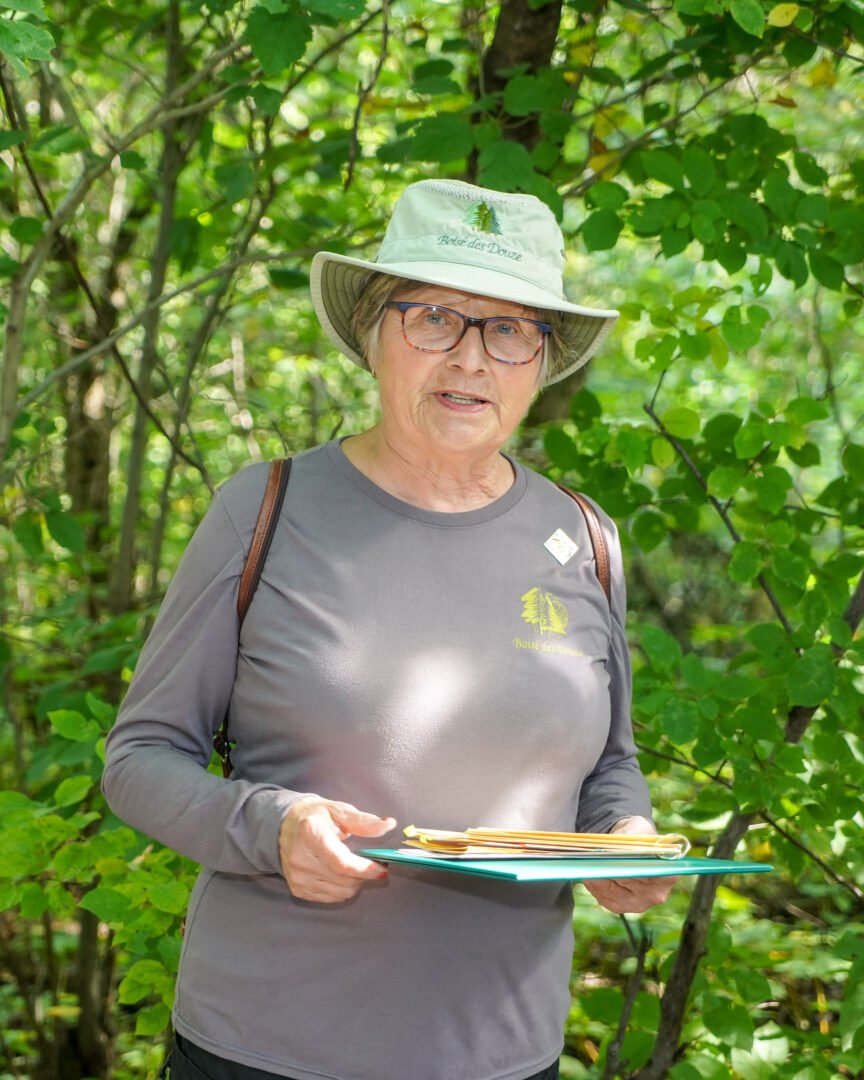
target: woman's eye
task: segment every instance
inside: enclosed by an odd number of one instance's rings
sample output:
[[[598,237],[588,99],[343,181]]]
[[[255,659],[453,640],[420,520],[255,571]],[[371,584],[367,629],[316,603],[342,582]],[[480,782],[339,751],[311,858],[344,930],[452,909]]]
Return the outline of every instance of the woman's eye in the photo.
[[[519,329],[518,325],[512,322],[504,321],[497,321],[492,324],[494,328],[494,334],[501,336],[510,336],[518,333]]]
[[[448,322],[446,315],[440,311],[430,310],[425,313],[424,320],[425,323],[432,326],[437,326],[444,325]]]

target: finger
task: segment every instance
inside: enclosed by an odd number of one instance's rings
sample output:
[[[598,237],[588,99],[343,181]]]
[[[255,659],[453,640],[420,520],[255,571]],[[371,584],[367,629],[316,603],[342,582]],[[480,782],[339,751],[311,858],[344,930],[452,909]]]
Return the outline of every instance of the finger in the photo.
[[[364,879],[374,879],[382,873],[381,865],[354,853],[339,837],[331,827],[323,828],[317,836],[318,843],[313,853],[330,872],[338,876],[346,876]]]
[[[301,875],[290,884],[292,894],[295,898],[305,900],[322,903],[335,903],[342,902],[352,899],[365,884],[360,880],[351,881],[334,882],[309,875],[305,876]]]
[[[679,880],[677,876],[670,878],[630,878],[583,882],[588,892],[606,909],[616,914],[640,913],[665,901],[675,881]]]
[[[396,827],[396,820],[391,817],[381,817],[375,814],[359,810],[351,804],[339,802],[331,802],[328,806],[333,821],[345,832],[355,835],[373,837],[382,835]]]

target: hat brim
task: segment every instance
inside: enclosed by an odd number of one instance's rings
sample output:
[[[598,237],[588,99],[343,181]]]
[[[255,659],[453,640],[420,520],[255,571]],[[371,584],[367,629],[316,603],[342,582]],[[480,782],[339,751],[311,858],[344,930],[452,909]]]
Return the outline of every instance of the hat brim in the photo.
[[[525,305],[532,308],[562,312],[571,324],[571,332],[568,336],[569,353],[564,364],[548,373],[543,385],[555,383],[579,369],[593,356],[616,322],[620,312],[613,309],[593,309],[572,303],[543,289],[524,279],[501,271],[448,262],[414,261],[402,263],[379,263],[328,252],[319,252],[313,259],[310,277],[310,288],[315,311],[329,339],[347,357],[368,371],[368,366],[353,327],[353,315],[367,275],[374,272],[454,289]]]

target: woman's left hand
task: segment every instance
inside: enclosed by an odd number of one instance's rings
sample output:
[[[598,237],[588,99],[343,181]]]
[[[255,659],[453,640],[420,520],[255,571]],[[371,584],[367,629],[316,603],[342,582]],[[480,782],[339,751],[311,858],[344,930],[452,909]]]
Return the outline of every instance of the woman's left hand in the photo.
[[[675,883],[680,879],[677,875],[663,877],[627,878],[583,881],[584,886],[602,907],[616,914],[639,913],[664,902]],[[657,832],[652,823],[640,816],[632,816],[618,821],[610,832],[634,835],[652,835]]]

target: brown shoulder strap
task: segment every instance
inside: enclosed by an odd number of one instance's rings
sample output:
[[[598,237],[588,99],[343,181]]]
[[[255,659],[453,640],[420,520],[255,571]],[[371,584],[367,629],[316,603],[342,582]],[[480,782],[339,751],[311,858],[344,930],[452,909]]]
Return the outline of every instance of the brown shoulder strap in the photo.
[[[291,459],[277,459],[272,461],[266,487],[249,550],[241,577],[237,600],[238,628],[242,625],[252,599],[259,583],[263,568],[276,528],[290,474]],[[231,763],[228,715],[228,711],[213,738],[213,745],[222,762],[223,777],[229,777],[233,767]]]
[[[272,461],[267,484],[240,583],[237,605],[239,624],[242,625],[250,603],[259,582],[265,561],[272,541],[285,493],[290,473],[291,459],[277,459]]]
[[[585,518],[594,552],[597,575],[608,601],[611,605],[610,579],[608,550],[598,515],[589,501],[582,495],[560,484],[557,486],[573,499],[580,508]]]

